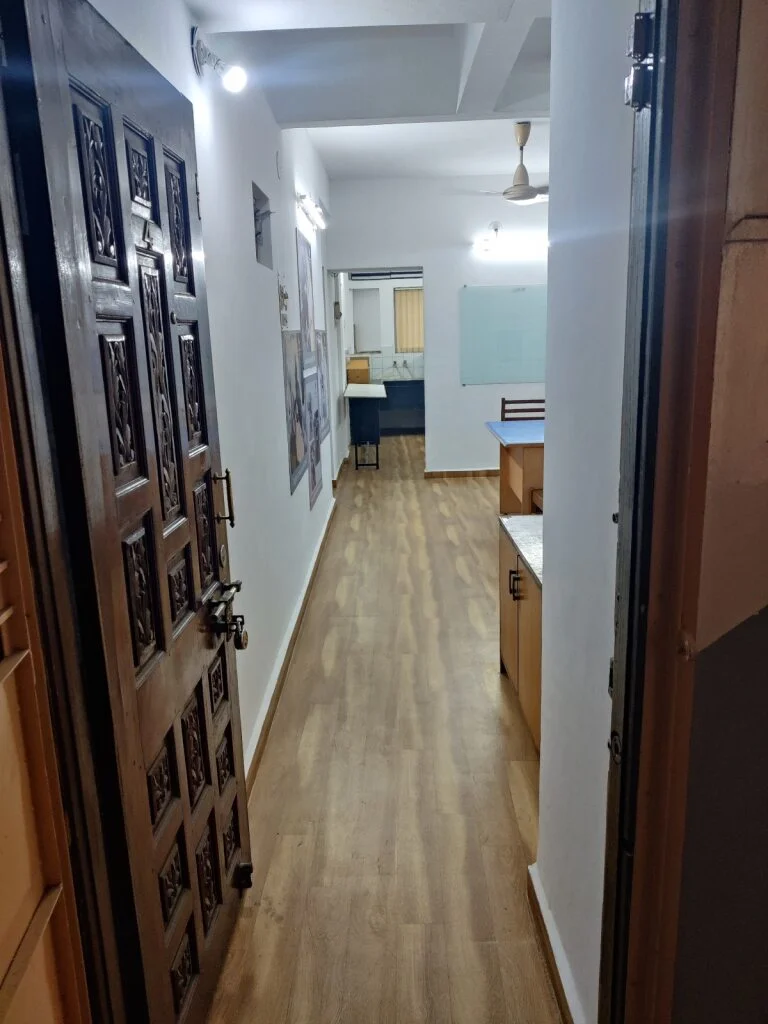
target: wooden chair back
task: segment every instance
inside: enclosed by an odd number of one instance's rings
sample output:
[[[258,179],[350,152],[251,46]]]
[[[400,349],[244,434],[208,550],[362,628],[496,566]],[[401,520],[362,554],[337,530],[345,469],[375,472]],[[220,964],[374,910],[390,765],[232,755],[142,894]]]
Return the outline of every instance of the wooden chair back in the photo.
[[[502,422],[517,420],[543,420],[545,416],[545,404],[544,399],[503,399],[501,403],[501,414],[500,418]]]

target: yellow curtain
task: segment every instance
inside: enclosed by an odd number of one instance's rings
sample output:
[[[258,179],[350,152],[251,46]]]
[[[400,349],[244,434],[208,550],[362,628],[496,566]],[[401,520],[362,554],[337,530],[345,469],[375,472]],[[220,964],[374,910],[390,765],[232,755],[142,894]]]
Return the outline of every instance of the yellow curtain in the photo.
[[[403,288],[394,290],[395,314],[395,333],[396,349],[397,353],[418,352],[424,352],[424,324],[423,301],[423,288]]]

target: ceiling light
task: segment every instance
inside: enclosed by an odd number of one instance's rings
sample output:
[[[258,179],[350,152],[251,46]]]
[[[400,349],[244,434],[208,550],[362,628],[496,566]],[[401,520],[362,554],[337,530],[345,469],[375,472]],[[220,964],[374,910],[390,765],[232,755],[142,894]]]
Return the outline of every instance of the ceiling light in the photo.
[[[194,66],[197,74],[202,77],[205,66],[210,66],[222,79],[222,83],[227,91],[234,93],[238,93],[242,91],[247,83],[247,74],[244,68],[238,65],[229,65],[214,53],[204,41],[198,27],[193,27],[191,38],[191,46]]]
[[[315,229],[325,230],[327,227],[326,214],[322,206],[306,194],[297,194],[296,199],[298,207],[305,215]]]
[[[496,262],[538,262],[547,260],[548,248],[548,240],[546,235],[540,232],[517,232],[513,234],[502,232],[500,222],[494,222],[489,226],[491,230],[475,240],[472,247],[472,253],[477,259]]]
[[[226,90],[233,93],[238,93],[242,91],[247,83],[247,75],[245,69],[238,65],[230,65],[222,74],[222,82]]]

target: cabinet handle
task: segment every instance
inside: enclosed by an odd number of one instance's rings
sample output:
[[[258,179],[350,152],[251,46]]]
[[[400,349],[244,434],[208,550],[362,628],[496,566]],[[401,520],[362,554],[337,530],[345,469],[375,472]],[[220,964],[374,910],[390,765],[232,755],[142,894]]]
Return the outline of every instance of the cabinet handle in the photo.
[[[509,592],[514,601],[520,600],[519,584],[520,580],[520,573],[516,570],[509,570]]]

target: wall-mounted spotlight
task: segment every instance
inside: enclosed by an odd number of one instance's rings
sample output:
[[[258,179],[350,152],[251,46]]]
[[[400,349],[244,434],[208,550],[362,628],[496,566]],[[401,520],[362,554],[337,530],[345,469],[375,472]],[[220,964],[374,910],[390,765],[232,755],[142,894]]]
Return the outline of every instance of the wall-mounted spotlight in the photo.
[[[214,53],[203,40],[198,27],[193,27],[191,37],[191,47],[194,66],[198,76],[202,77],[205,66],[210,66],[222,79],[222,83],[227,91],[234,93],[238,93],[242,91],[247,83],[247,74],[244,68],[238,65],[229,65]]]
[[[307,195],[297,193],[296,198],[297,205],[316,229],[325,230],[327,226],[326,214],[322,206]]]

